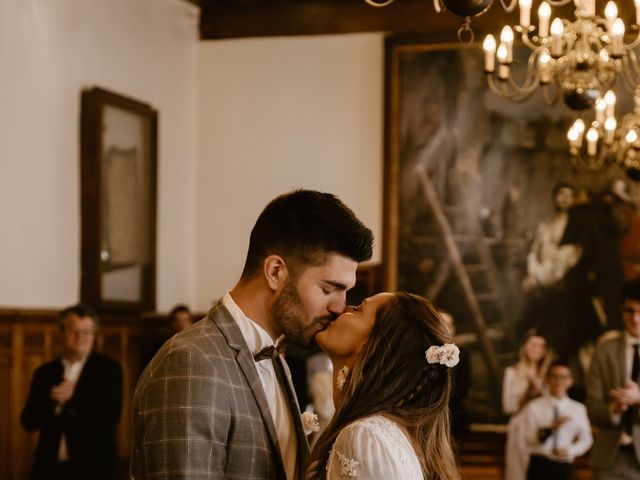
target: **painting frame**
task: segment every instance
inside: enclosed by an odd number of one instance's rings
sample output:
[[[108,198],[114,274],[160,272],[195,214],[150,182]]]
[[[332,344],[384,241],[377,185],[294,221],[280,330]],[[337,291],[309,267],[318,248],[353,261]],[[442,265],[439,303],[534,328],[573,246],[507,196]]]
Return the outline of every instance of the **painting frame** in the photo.
[[[456,336],[456,341],[472,346],[474,367],[480,369],[481,384],[476,386],[488,392],[489,402],[482,418],[503,421],[500,404],[503,368],[517,360],[520,331],[531,298],[523,285],[527,273],[527,261],[537,226],[553,213],[552,191],[565,180],[602,194],[614,180],[626,179],[625,173],[617,167],[597,172],[578,170],[570,160],[565,131],[578,115],[559,102],[553,106],[544,103],[541,94],[521,103],[510,102],[491,93],[486,85],[481,45],[438,43],[427,37],[390,36],[385,42],[385,130],[382,283],[386,291],[406,290],[423,296],[445,310],[456,309],[453,316],[467,320]],[[425,145],[442,134],[430,114],[452,125],[441,145],[455,144],[455,149],[436,161],[428,158],[426,146],[414,158],[416,138],[421,135]],[[509,212],[503,206],[508,188],[520,193],[520,199],[512,199]],[[470,245],[486,245],[473,252],[455,245],[463,236]],[[632,109],[631,97],[620,96],[620,110]],[[526,65],[526,48],[515,52],[517,63]],[[432,237],[438,237],[439,243],[432,258],[423,253],[435,243]],[[416,233],[417,219],[428,219],[429,224]],[[482,289],[476,289],[478,269],[483,271]],[[450,209],[474,210],[459,214],[452,221]],[[637,204],[638,185],[628,185]],[[414,207],[418,196],[426,206]],[[465,223],[464,236],[456,228]],[[488,172],[493,175],[492,184],[486,181]],[[525,172],[533,176],[529,186]],[[458,297],[445,299],[453,291]],[[477,270],[471,273],[470,263]]]
[[[81,146],[81,220],[82,242],[81,267],[81,300],[92,305],[100,312],[117,312],[138,313],[155,310],[156,274],[157,136],[158,114],[149,104],[99,87],[95,87],[81,92],[80,142]]]

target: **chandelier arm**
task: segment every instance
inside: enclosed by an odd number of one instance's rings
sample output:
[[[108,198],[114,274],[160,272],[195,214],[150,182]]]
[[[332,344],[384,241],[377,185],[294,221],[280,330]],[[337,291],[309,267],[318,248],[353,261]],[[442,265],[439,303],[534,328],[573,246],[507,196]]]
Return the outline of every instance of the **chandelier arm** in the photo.
[[[527,66],[527,74],[525,79],[520,88],[523,89],[535,89],[539,85],[540,81],[540,76],[536,69],[541,51],[540,49],[534,49],[530,55],[528,59]],[[510,75],[509,80],[513,81]]]
[[[631,43],[627,44],[624,44],[624,49],[628,52],[634,49],[640,45],[640,33],[639,31],[635,38]]]
[[[586,160],[581,154],[571,155],[571,163],[575,168],[590,171],[595,171],[599,170],[604,166],[606,162],[608,157],[608,153],[601,152],[597,157],[592,160]]]
[[[573,2],[575,0],[547,0],[547,3],[551,6],[557,7],[559,6],[563,6]]]
[[[517,2],[517,0],[510,0],[512,1],[508,4],[507,5],[506,0],[500,0],[500,2],[504,10],[509,13],[513,11],[515,9]]]
[[[629,50],[623,58],[623,69],[626,65],[627,68],[632,70],[634,75],[638,76],[640,73],[640,66],[638,63],[636,52],[633,50]]]
[[[620,59],[621,65],[619,69],[619,75],[621,75],[626,87],[632,90],[634,89],[631,86],[635,84],[634,78],[638,77],[639,73],[637,61],[633,52],[629,52],[629,54],[624,56]]]
[[[555,88],[552,89],[550,85],[544,85],[542,89],[542,94],[543,98],[548,105],[552,105],[556,103],[559,97],[559,89],[557,85],[558,84],[554,84]],[[554,94],[549,94],[552,90]]]
[[[380,2],[377,2],[373,0],[365,0],[366,3],[371,6],[380,8],[381,7],[385,7],[389,5],[395,1],[396,0],[388,0]],[[433,0],[436,1],[438,0]]]
[[[528,31],[523,31],[522,34],[521,38],[523,42],[526,46],[532,50],[535,50],[541,47],[538,45],[529,37]]]
[[[511,82],[499,81],[498,84],[502,86],[502,88],[496,85],[493,75],[487,74],[487,81],[491,92],[501,97],[509,99],[511,101],[518,102],[522,102],[528,99],[532,95],[533,91],[523,91],[516,85]]]
[[[504,86],[504,88],[499,88],[496,83],[492,74],[487,74],[487,83],[491,92],[496,95],[500,97],[505,98],[511,101],[518,102],[525,100],[528,97],[522,97],[511,92],[509,92],[507,87],[504,81],[500,81],[499,84]]]
[[[633,60],[629,59],[625,56],[622,61],[621,75],[626,88],[630,91],[634,91],[638,83],[638,77],[640,76],[640,72],[637,64],[637,60]]]

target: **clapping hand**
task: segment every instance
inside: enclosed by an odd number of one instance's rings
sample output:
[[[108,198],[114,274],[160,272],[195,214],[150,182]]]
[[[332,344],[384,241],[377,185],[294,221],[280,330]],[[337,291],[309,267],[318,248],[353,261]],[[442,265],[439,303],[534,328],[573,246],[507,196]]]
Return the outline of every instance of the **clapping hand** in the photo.
[[[560,458],[567,458],[568,456],[568,452],[566,448],[555,448],[553,452],[554,456]]]
[[[621,413],[627,410],[629,406],[640,403],[640,388],[637,383],[631,380],[627,380],[626,386],[617,388],[611,390],[610,394],[613,400],[613,407],[614,413]]]
[[[75,387],[75,382],[67,380],[63,380],[62,382],[52,387],[50,393],[50,398],[54,400],[60,406],[61,406],[70,399],[73,395]]]
[[[559,427],[571,419],[567,416],[561,416],[553,423],[552,424],[550,428],[553,430],[557,430]]]

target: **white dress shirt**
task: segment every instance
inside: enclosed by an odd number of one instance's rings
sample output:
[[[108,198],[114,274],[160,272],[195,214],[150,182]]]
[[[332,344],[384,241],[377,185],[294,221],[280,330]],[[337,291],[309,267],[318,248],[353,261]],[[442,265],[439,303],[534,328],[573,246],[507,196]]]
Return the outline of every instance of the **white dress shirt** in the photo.
[[[73,362],[64,358],[61,359],[64,368],[63,377],[64,381],[70,381],[75,384],[79,378],[87,359],[87,356],[81,360]],[[66,441],[66,437],[63,431],[61,435],[58,453],[58,461],[67,461],[69,457]],[[62,411],[62,407],[60,405],[56,405],[56,414],[58,414]]]
[[[258,373],[271,412],[286,473],[288,480],[293,480],[296,474],[297,456],[297,442],[295,425],[285,395],[278,383],[273,365],[270,361],[265,360],[255,363]],[[228,292],[222,298],[223,305],[227,308],[238,325],[252,355],[254,355],[264,348],[273,345],[274,341],[263,328],[244,314]],[[287,364],[283,362],[289,382],[291,377]]]
[[[528,442],[532,448],[530,453],[541,455],[558,462],[566,462],[571,463],[576,458],[586,453],[593,443],[591,429],[585,406],[581,403],[573,400],[566,396],[560,399],[547,394],[529,402],[524,408],[522,413],[526,430],[525,434]],[[558,418],[568,417],[568,420],[559,427],[554,434],[551,435],[541,444],[537,433],[540,429],[549,428],[554,422],[554,407],[558,408]],[[553,453],[554,441],[556,448],[567,450],[568,457],[558,457]]]

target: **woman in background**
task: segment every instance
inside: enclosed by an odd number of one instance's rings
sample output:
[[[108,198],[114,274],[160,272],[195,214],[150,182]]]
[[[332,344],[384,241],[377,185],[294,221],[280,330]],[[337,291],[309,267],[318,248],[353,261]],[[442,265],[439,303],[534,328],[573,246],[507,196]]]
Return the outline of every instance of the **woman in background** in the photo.
[[[518,414],[529,401],[542,395],[547,371],[554,356],[548,347],[545,339],[534,330],[530,330],[525,333],[519,352],[519,360],[515,365],[505,368],[502,393],[502,402],[503,412],[511,416],[508,426],[505,465],[505,479],[512,480],[525,480],[529,457],[528,445],[522,435],[521,418]]]
[[[402,293],[381,293],[367,299],[359,307],[350,307],[325,330],[316,335],[317,344],[331,357],[334,372],[336,413],[316,444],[311,456],[307,479],[337,479],[354,477],[361,480],[386,479],[421,480],[456,480],[460,478],[451,446],[448,403],[451,386],[451,367],[457,363],[459,351],[451,342],[450,331],[431,304],[419,296]]]

